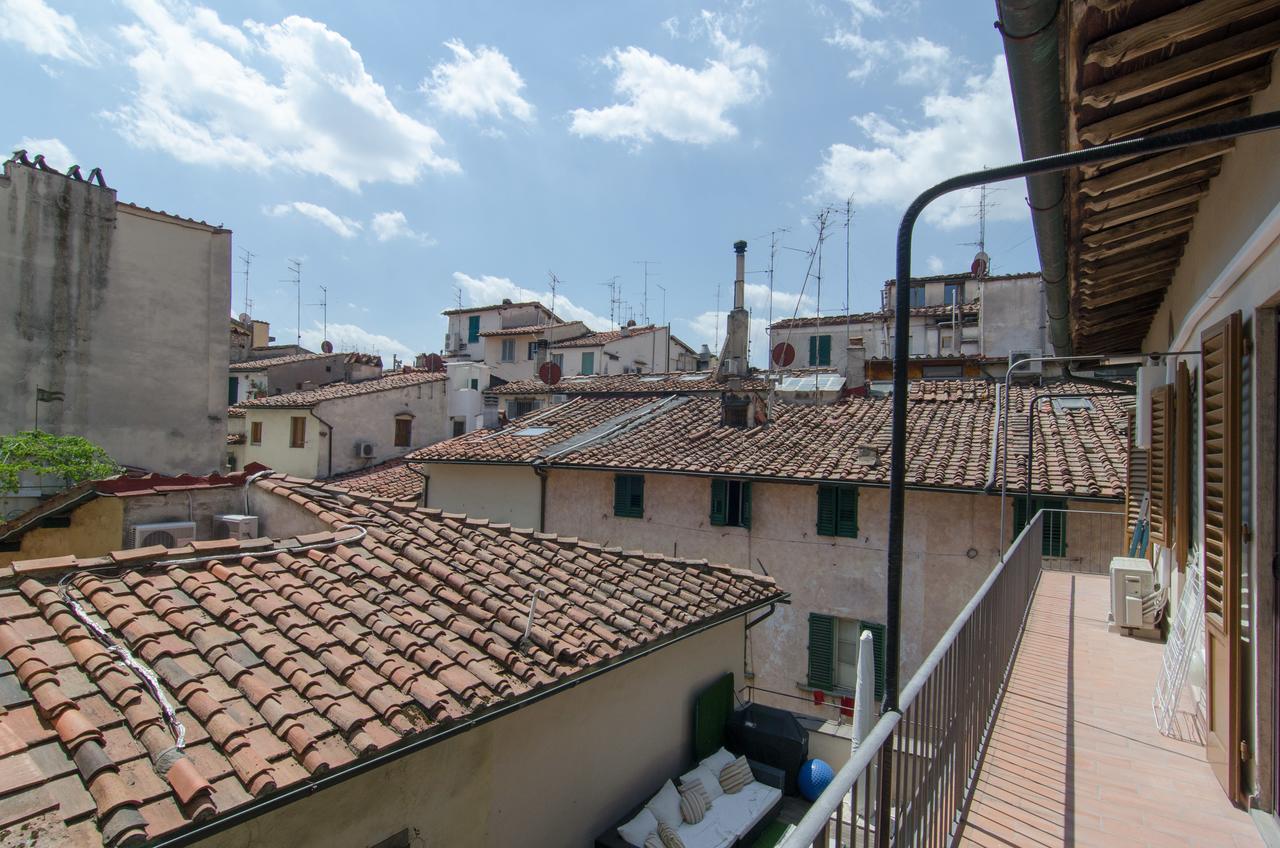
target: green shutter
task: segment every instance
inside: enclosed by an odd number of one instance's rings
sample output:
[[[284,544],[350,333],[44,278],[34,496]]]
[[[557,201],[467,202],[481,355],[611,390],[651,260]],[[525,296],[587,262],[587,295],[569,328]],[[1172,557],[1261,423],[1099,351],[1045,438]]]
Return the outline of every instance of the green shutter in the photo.
[[[725,525],[727,521],[727,481],[722,479],[712,479],[711,484],[710,524],[715,525]]]
[[[831,335],[825,335],[818,337],[818,365],[825,366],[830,365],[831,357]]]
[[[862,622],[860,632],[868,631],[872,633],[873,639],[875,674],[875,698],[878,702],[884,699],[885,680],[885,642],[886,630],[884,625],[866,622]]]
[[[814,366],[818,364],[818,349],[817,344],[818,340],[818,336],[809,336],[809,354],[808,363],[810,366]]]
[[[615,475],[614,508],[614,516],[639,518],[643,517],[643,505],[644,477],[634,475]]]
[[[581,366],[580,373],[584,375],[589,375],[594,374],[594,352],[584,352],[581,356]]]
[[[836,513],[837,509],[837,490],[835,486],[827,485],[818,485],[818,496],[817,533],[824,536],[835,536],[837,529]]]
[[[1021,496],[1015,496],[1013,506],[1013,538],[1016,539],[1018,535],[1026,525],[1028,520],[1026,505],[1026,499]]]
[[[836,535],[853,538],[858,537],[857,513],[858,497],[859,493],[857,487],[845,486],[837,489],[837,518]]]
[[[1043,519],[1042,540],[1042,555],[1054,557],[1064,557],[1066,548],[1065,539],[1065,512],[1046,512]],[[1040,499],[1036,505],[1036,509],[1055,510],[1065,510],[1066,506],[1065,501],[1054,499]]]
[[[479,341],[480,323],[480,316],[474,315],[469,317],[468,322],[468,343],[474,343]]]
[[[751,483],[748,481],[742,481],[741,488],[740,525],[745,528],[750,528],[751,524]]]
[[[814,689],[830,690],[834,688],[834,675],[835,619],[830,616],[810,612],[808,622],[809,633],[808,644],[808,685]]]

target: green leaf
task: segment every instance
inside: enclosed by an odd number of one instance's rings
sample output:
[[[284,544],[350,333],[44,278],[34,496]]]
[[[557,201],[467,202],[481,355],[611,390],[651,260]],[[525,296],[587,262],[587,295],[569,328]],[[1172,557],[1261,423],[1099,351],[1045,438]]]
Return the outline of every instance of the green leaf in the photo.
[[[0,437],[0,492],[15,492],[20,488],[22,472],[31,472],[38,475],[55,475],[61,477],[67,487],[86,480],[110,477],[120,473],[121,469],[101,447],[80,436],[62,436],[33,430],[19,432],[12,435]]]

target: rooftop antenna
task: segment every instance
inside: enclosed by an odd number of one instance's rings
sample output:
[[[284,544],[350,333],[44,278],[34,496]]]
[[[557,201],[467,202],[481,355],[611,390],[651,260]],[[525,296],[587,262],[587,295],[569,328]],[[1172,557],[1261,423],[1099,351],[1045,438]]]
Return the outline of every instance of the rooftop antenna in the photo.
[[[851,332],[851,310],[850,239],[852,219],[852,195],[850,195],[846,202],[845,218],[846,252],[845,274],[846,278],[845,297],[845,307],[846,325],[845,342],[846,348],[850,344],[848,340]]]
[[[318,286],[322,293],[321,301],[318,303],[306,304],[310,306],[320,306],[322,310],[323,321],[322,326],[322,341],[328,340],[327,327],[327,286]]]
[[[772,313],[774,296],[774,283],[775,261],[779,245],[778,234],[790,232],[790,227],[781,227],[770,232],[771,239],[770,262],[768,271],[769,287],[768,320],[768,326],[773,323]]]
[[[642,321],[646,326],[649,322],[647,289],[648,291],[648,279],[650,274],[649,267],[650,264],[660,264],[660,262],[655,260],[642,259],[633,261],[633,264],[641,264],[644,268],[644,285],[643,294]]]
[[[462,308],[462,290],[461,286],[455,286],[455,303],[458,308]]]
[[[297,318],[296,337],[296,343],[299,347],[301,343],[301,278],[302,260],[298,259],[290,259],[288,262],[288,271],[293,275],[291,279],[282,280],[282,282],[287,282],[293,284],[296,290]]]
[[[618,318],[621,305],[620,288],[618,281],[620,276],[616,275],[601,283],[600,285],[609,287],[610,293],[610,323],[615,329],[619,324]]]
[[[244,290],[244,312],[251,315],[251,303],[249,285],[250,266],[252,260],[257,255],[242,246],[241,251],[241,260],[243,264]]]
[[[721,285],[718,281],[716,287],[715,310],[716,319],[715,323],[716,327],[715,342],[715,350],[720,350],[719,337],[719,328],[721,321],[719,314],[720,310],[720,305]]]
[[[548,275],[550,279],[551,301],[551,311],[554,316],[555,313],[557,290],[561,282],[555,273],[549,270]],[[548,344],[552,343],[554,334],[554,322],[552,322],[552,327],[548,329]]]
[[[990,189],[986,183],[979,187],[979,200],[976,206],[972,205],[966,208],[976,208],[976,213],[979,223],[979,233],[977,242],[965,242],[964,245],[976,246],[981,254],[986,254],[985,246],[987,217],[991,208],[1000,204],[996,201],[990,199],[990,195],[1003,190],[1003,189]]]
[[[666,327],[666,297],[667,289],[660,284],[655,284],[662,293],[662,317],[661,324]]]

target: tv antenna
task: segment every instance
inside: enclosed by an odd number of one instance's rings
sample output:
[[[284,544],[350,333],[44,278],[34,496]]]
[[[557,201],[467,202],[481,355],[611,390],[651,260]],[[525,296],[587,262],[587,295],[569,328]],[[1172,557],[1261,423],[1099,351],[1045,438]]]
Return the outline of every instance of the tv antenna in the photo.
[[[999,188],[991,188],[986,184],[979,186],[979,198],[977,204],[971,204],[964,208],[976,209],[976,216],[979,222],[979,233],[977,242],[967,242],[962,244],[978,247],[980,252],[985,253],[986,231],[987,219],[991,208],[998,205],[998,201],[993,200],[989,196],[1004,190]]]
[[[643,264],[644,272],[643,304],[642,307],[642,321],[645,325],[649,324],[648,305],[648,281],[650,274],[649,266],[652,264],[662,264],[658,261],[654,260],[643,259],[641,260],[634,260],[633,264]]]
[[[456,305],[459,309],[462,308],[462,290],[461,286],[454,286],[455,294],[455,301]]]
[[[555,273],[549,270],[548,274],[550,281],[551,303],[551,314],[555,315],[557,292],[561,282]],[[550,345],[553,338],[553,328],[549,328],[548,333],[548,341]]]
[[[249,282],[250,268],[252,260],[257,255],[242,246],[241,251],[241,260],[243,264],[243,270],[239,273],[243,274],[244,282],[244,312],[251,315],[251,308],[252,302],[250,298]]]
[[[301,282],[302,260],[298,259],[290,259],[288,262],[288,270],[293,276],[289,279],[281,280],[281,282],[292,283],[295,287],[297,310],[296,343],[299,347],[301,343]]]
[[[322,293],[321,301],[318,303],[307,304],[310,306],[320,306],[322,309],[322,341],[328,341],[327,326],[327,286],[320,285],[318,287]]]
[[[599,284],[608,287],[610,292],[610,323],[613,328],[619,327],[619,322],[621,303],[621,288],[618,282],[620,276],[616,275]]]
[[[662,293],[662,325],[666,327],[666,297],[667,289],[660,284],[655,284]]]

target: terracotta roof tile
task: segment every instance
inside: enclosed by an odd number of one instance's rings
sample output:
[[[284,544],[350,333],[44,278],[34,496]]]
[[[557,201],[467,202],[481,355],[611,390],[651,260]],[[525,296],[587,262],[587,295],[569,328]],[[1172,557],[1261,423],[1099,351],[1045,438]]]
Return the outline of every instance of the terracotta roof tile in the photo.
[[[461,314],[527,307],[536,307],[544,314],[555,317],[551,311],[541,303],[537,301],[524,301],[526,302],[505,303],[479,306],[461,307],[442,311],[441,315],[447,316]]]
[[[770,325],[768,330],[841,325],[863,323],[870,321],[893,319],[894,309],[886,309],[869,312],[847,315],[810,316],[782,319]],[[952,313],[952,305],[935,305],[911,308],[910,313],[911,317],[946,317]],[[979,315],[980,305],[976,299],[959,306],[963,315]]]
[[[265,408],[309,408],[329,400],[357,396],[371,393],[396,390],[433,382],[444,382],[447,378],[446,373],[406,368],[379,378],[353,383],[339,382],[326,385],[313,390],[291,392],[243,401],[237,406],[242,410]]]
[[[582,395],[623,394],[633,395],[656,394],[690,394],[722,391],[724,385],[716,381],[714,371],[695,372],[665,372],[645,374],[626,374],[565,377],[555,384],[548,384],[536,379],[514,381],[486,390],[488,394],[509,395],[551,394]],[[743,378],[742,389],[749,391],[767,391],[770,385],[765,375]]]
[[[64,587],[57,575],[0,585],[0,691],[19,704],[0,709],[0,826],[26,822],[35,837],[53,841],[74,827],[107,845],[125,845],[231,811],[264,794],[344,766],[475,711],[525,694],[703,621],[734,614],[785,596],[768,577],[654,555],[626,554],[572,539],[452,516],[392,500],[356,495],[338,486],[276,475],[257,480],[259,495],[301,499],[329,517],[330,529],[261,548],[242,544],[204,554],[206,561],[172,562],[176,551],[150,550],[116,569],[112,559],[76,560]],[[140,678],[124,670],[68,603],[73,602],[157,676],[186,733],[185,748]],[[520,645],[534,588],[542,588],[527,644]],[[282,552],[285,542],[325,547]]]
[[[571,329],[579,333],[588,332],[581,322],[571,322],[565,323],[551,322],[537,324],[517,326],[479,332],[480,337],[494,337],[524,335],[540,334],[546,331],[560,328]]]
[[[653,325],[646,325],[644,326],[634,326],[622,329],[592,333],[575,338],[555,343],[551,348],[556,349],[602,346],[626,337],[645,335],[663,328]]]
[[[340,354],[310,353],[300,353],[233,362],[229,366],[229,372],[250,372],[268,369],[272,367],[330,358],[342,355]]]

